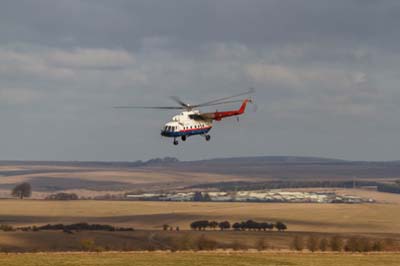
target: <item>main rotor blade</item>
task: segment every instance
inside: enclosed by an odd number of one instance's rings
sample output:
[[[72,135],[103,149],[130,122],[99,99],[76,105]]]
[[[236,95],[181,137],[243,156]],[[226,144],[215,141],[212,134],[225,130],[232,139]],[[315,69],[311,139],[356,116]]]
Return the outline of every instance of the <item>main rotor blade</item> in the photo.
[[[225,101],[214,103],[200,105],[203,107],[212,106],[218,105],[229,104],[234,103],[243,102],[243,100],[233,100],[229,101]]]
[[[206,102],[200,104],[194,105],[191,107],[196,107],[207,106],[207,105],[216,103],[222,101],[237,97],[244,95],[250,94],[255,92],[254,88],[250,88],[248,91],[241,93],[229,96]]]
[[[175,96],[173,96],[169,97],[183,107],[188,108],[190,107],[190,105],[182,101],[179,97]]]
[[[184,109],[186,108],[180,107],[166,107],[156,106],[152,107],[148,106],[116,106],[112,108],[119,109],[155,109],[172,110],[179,110]]]

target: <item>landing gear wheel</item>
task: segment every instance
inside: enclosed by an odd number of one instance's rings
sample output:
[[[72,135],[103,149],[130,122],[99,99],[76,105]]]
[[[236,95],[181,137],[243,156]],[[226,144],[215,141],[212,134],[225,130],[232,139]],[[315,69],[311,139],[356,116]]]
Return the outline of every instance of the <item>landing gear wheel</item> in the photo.
[[[181,140],[184,141],[186,141],[186,136],[181,136]]]
[[[206,141],[208,141],[212,138],[211,137],[210,135],[206,135],[205,137]]]
[[[175,146],[178,145],[178,141],[176,140],[175,139],[173,143]]]

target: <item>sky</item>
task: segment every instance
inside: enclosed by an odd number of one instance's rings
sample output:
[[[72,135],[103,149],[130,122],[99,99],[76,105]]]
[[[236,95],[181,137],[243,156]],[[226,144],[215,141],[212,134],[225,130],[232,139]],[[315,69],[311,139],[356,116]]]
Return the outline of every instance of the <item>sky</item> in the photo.
[[[316,156],[356,160],[400,160],[400,154],[400,30],[400,0],[346,0],[201,0],[112,0],[0,0],[0,160],[75,160],[130,161],[169,156],[187,160],[243,156],[278,155]],[[111,108],[116,105],[174,105],[169,97],[175,95],[193,104],[244,91],[251,87],[256,88],[255,103],[239,121],[229,119],[213,124],[210,143],[199,137],[189,138],[187,142],[173,147],[171,139],[161,138],[159,128],[177,113],[173,111],[135,110],[119,110]],[[221,110],[239,108],[233,105],[217,108]],[[214,107],[202,111],[215,111]]]

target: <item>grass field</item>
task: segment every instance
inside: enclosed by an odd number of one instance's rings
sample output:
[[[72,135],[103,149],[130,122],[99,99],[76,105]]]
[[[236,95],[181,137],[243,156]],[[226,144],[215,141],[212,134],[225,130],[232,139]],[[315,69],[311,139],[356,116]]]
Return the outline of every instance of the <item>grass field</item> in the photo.
[[[91,197],[108,194],[120,194],[126,192],[137,190],[143,191],[163,189],[165,190],[178,189],[200,183],[219,182],[247,180],[246,176],[225,175],[221,174],[178,171],[174,170],[154,167],[139,168],[101,167],[73,166],[37,165],[22,165],[0,165],[0,196],[5,198],[10,196],[10,190],[17,184],[23,182],[29,182],[33,188],[32,198],[42,199],[50,194],[61,191],[65,191],[85,197]],[[251,180],[258,180],[256,177]]]
[[[97,265],[107,265],[124,266],[128,265],[143,266],[166,266],[170,265],[179,266],[216,265],[225,266],[243,266],[250,265],[255,266],[259,265],[268,266],[317,266],[321,265],[328,266],[384,266],[395,266],[399,265],[400,255],[398,254],[337,254],[302,254],[290,253],[286,254],[258,253],[233,253],[229,254],[225,253],[187,253],[82,253],[74,253],[70,254],[54,253],[24,254],[0,254],[0,265],[5,266],[15,266],[19,265],[30,266],[63,266],[78,265],[82,266]]]
[[[224,203],[160,202],[108,201],[55,201],[33,200],[0,200],[0,224],[9,224],[16,226],[39,225],[61,223],[66,224],[82,222],[106,224],[128,227],[133,227],[138,230],[131,232],[96,232],[85,231],[68,234],[58,231],[22,232],[0,232],[0,249],[4,251],[77,251],[82,250],[81,241],[85,239],[93,240],[96,245],[107,250],[143,250],[148,245],[154,246],[154,242],[148,240],[152,236],[163,243],[169,243],[171,239],[178,239],[184,237],[197,238],[205,232],[194,232],[189,230],[190,223],[195,220],[204,219],[221,221],[226,220],[233,222],[250,219],[273,222],[280,220],[288,225],[289,231],[282,233],[276,232],[263,232],[207,231],[205,236],[229,247],[233,243],[238,242],[249,248],[255,248],[257,242],[261,239],[265,240],[270,247],[276,249],[289,249],[295,235],[301,235],[306,239],[311,233],[320,238],[329,238],[337,234],[344,238],[352,236],[361,236],[373,239],[389,239],[400,240],[400,204],[302,204]],[[180,232],[165,232],[161,230],[163,224],[180,227]]]
[[[71,201],[65,202],[59,201],[23,200],[0,200],[0,223],[6,223],[16,225],[40,225],[48,223],[70,223],[79,222],[102,223],[152,230],[161,228],[164,223],[180,227],[187,230],[191,221],[199,219],[239,221],[249,219],[264,221],[276,221],[280,220],[288,224],[290,231],[327,232],[344,233],[349,232],[396,233],[400,231],[400,204],[298,204],[290,203],[286,204],[234,203],[204,203],[182,202],[144,202],[122,201]]]

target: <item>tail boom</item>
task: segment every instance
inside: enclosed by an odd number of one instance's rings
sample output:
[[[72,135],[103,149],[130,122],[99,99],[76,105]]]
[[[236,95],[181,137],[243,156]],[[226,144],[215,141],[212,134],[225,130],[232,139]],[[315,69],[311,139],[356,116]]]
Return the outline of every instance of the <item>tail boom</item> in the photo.
[[[233,110],[227,111],[210,113],[206,114],[209,118],[217,121],[221,121],[222,119],[227,117],[236,116],[240,115],[244,113],[248,102],[251,102],[251,99],[245,99],[242,104],[240,108],[236,110]]]

